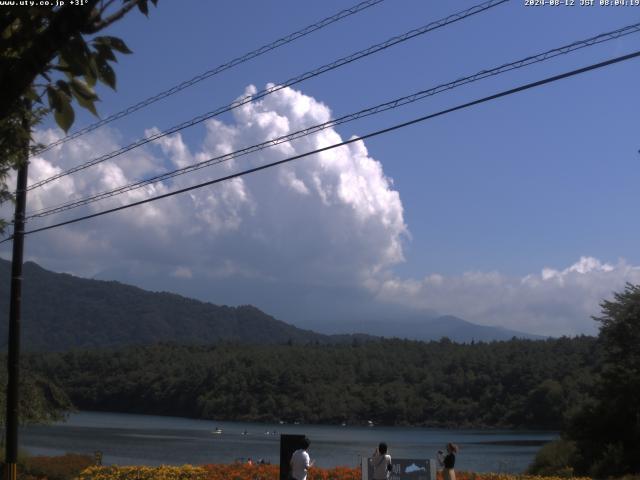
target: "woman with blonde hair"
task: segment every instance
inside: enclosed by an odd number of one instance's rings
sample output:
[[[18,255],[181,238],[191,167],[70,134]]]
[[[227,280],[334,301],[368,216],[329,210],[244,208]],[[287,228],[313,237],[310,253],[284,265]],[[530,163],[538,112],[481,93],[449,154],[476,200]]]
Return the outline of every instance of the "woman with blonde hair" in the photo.
[[[443,480],[456,480],[455,472],[454,468],[455,464],[455,456],[458,451],[458,446],[452,443],[448,443],[446,447],[447,453],[446,457],[443,451],[438,451],[438,458],[439,462],[443,467]]]

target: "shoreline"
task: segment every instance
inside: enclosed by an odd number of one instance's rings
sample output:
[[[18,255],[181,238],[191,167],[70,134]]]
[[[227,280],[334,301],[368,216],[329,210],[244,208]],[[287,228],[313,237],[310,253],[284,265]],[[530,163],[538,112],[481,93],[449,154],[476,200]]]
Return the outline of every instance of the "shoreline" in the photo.
[[[172,419],[220,423],[232,423],[268,425],[321,427],[342,427],[371,428],[367,422],[346,423],[344,426],[340,423],[323,423],[289,422],[278,420],[246,419],[247,418],[235,419],[214,418],[215,419],[169,414],[106,410],[89,410],[80,409],[68,412],[64,415],[80,414],[104,414],[125,415],[147,417],[158,417]],[[528,433],[541,434],[559,434],[560,429],[552,429],[498,425],[470,424],[443,424],[426,422],[422,424],[393,424],[375,423],[373,428],[398,428],[425,429],[439,431],[453,430],[466,431],[481,431],[490,432],[494,431],[505,432],[512,432],[516,434]],[[63,420],[54,424],[64,424]]]

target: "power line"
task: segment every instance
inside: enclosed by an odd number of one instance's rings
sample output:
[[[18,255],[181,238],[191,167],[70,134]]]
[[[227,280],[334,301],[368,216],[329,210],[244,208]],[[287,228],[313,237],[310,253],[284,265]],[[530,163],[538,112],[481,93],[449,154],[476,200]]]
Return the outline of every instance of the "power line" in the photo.
[[[155,201],[253,173],[309,156],[394,131],[418,123],[510,95],[594,70],[635,58],[640,57],[640,50],[636,52],[611,59],[540,80],[526,84],[444,110],[430,114],[358,137],[281,160],[256,167],[164,194],[92,214],[79,217],[62,222],[24,232],[25,235],[36,233],[79,222]],[[14,237],[10,237],[0,242],[4,243]]]
[[[108,160],[165,136],[172,134],[239,107],[243,105],[257,100],[284,88],[291,86],[324,73],[418,36],[484,11],[510,0],[490,0],[426,25],[391,38],[386,41],[357,52],[292,78],[271,88],[261,90],[255,94],[244,97],[229,104],[198,116],[168,129],[132,143],[124,147],[42,180],[28,187],[29,190],[36,188],[62,177],[90,167]]]
[[[184,167],[89,196],[84,198],[66,202],[53,207],[45,208],[28,213],[26,219],[39,218],[62,212],[131,191],[153,183],[159,182],[217,164],[287,142],[313,134],[322,130],[402,106],[479,80],[538,63],[581,49],[625,36],[634,33],[640,32],[640,22],[616,30],[578,41],[490,69],[486,69],[472,75],[460,78],[454,81],[447,83],[365,109],[276,138]]]
[[[146,144],[200,123],[209,119],[265,97],[275,92],[299,83],[350,63],[416,37],[466,18],[507,2],[511,0],[490,0],[421,27],[391,38],[386,41],[357,52],[292,78],[282,83],[241,98],[229,104],[198,116],[180,124],[137,141],[126,146],[44,179],[28,187],[28,191],[34,189],[60,178],[93,166],[113,158]]]
[[[202,81],[278,48],[310,34],[342,19],[348,17],[380,3],[385,0],[366,0],[320,21],[256,49],[232,60],[200,74],[190,79],[172,87],[114,114],[109,116],[45,146],[33,155],[38,154],[95,130],[102,126],[129,115],[158,101],[173,95]]]

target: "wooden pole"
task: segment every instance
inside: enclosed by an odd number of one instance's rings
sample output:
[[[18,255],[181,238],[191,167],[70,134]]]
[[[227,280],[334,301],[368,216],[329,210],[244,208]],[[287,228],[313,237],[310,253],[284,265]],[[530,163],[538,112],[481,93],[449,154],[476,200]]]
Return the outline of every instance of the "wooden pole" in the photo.
[[[22,126],[28,132],[25,140],[24,151],[24,157],[18,170],[14,222],[10,301],[9,335],[8,344],[8,357],[7,361],[8,377],[6,407],[5,479],[10,480],[17,480],[18,433],[19,415],[19,384],[20,334],[21,305],[22,295],[22,276],[24,241],[24,221],[26,205],[30,125],[28,117],[30,110],[30,102],[26,102]]]

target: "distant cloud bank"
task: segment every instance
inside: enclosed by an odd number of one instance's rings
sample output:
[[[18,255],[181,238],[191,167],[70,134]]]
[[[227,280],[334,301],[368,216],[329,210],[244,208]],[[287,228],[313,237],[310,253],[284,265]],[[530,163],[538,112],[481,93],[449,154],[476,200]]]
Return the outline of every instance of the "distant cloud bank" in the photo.
[[[453,314],[470,321],[488,325],[501,326],[531,333],[556,336],[565,334],[596,333],[597,325],[590,317],[600,313],[600,304],[603,299],[612,299],[612,292],[622,290],[626,282],[640,283],[640,266],[633,266],[620,259],[616,264],[604,263],[594,257],[581,257],[576,263],[562,270],[546,267],[538,274],[530,274],[523,277],[512,277],[496,272],[467,272],[458,276],[429,275],[420,280],[389,278],[371,287],[380,300],[405,303]]]

